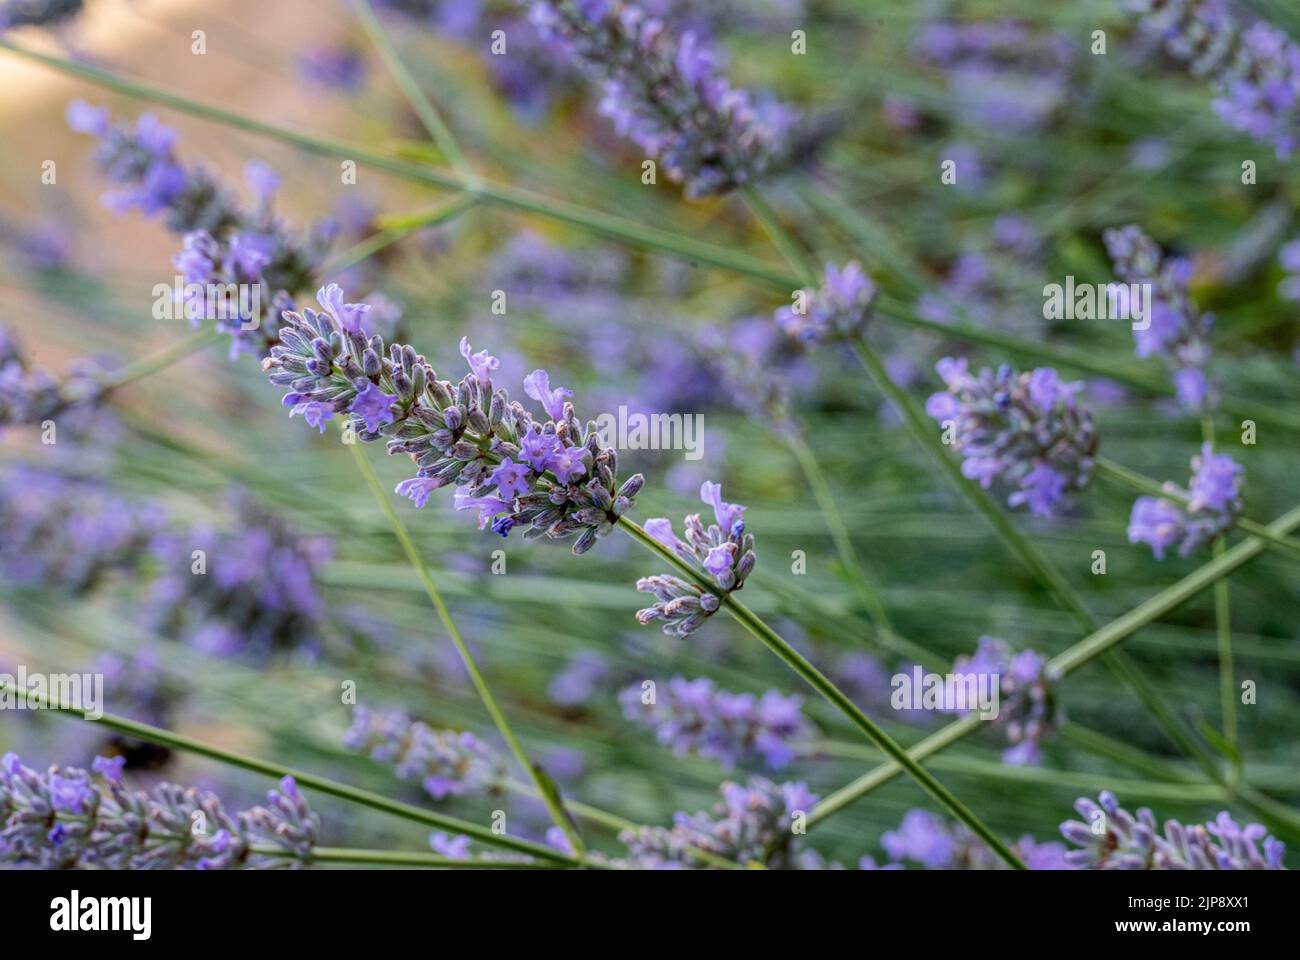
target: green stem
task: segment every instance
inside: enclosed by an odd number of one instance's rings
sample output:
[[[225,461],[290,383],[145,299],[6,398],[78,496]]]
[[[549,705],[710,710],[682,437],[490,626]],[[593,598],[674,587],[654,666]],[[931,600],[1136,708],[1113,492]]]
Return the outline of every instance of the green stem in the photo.
[[[452,858],[431,853],[347,848],[316,848],[312,853],[313,862],[423,867],[430,868],[491,869],[556,869],[556,864],[537,861],[498,860],[482,857]],[[274,853],[271,849],[257,852]]]
[[[472,192],[477,189],[479,179],[466,159],[454,135],[400,58],[385,29],[376,16],[369,0],[355,0],[357,15],[367,35],[379,53],[390,73],[424,127],[443,154],[460,175],[466,190]]]
[[[723,608],[847,718],[873,743],[889,756],[937,801],[978,835],[998,856],[1014,869],[1024,869],[1024,865],[1007,846],[952,793],[908,755],[906,751],[876,724],[824,675],[730,592],[719,596]],[[689,575],[693,582],[711,590],[693,569],[627,517],[620,517],[617,524],[634,539],[661,558]]]
[[[796,270],[807,284],[815,284],[818,272],[816,265],[805,249],[782,225],[779,218],[758,189],[751,184],[740,187],[739,192],[751,212],[761,225],[777,249],[790,266]]]
[[[473,194],[463,192],[454,196],[445,203],[423,213],[404,217],[400,224],[380,231],[362,240],[331,258],[317,271],[320,276],[327,277],[367,259],[403,239],[422,230],[448,222],[476,205],[477,201]]]
[[[453,643],[480,698],[501,735],[518,762],[528,774],[556,825],[560,827],[580,860],[585,858],[585,847],[554,786],[549,782],[541,768],[530,759],[499,706],[451,615],[420,552],[416,547],[404,523],[393,507],[376,474],[359,443],[349,443],[355,461],[377,503],[388,520],[411,565],[416,571],[428,596]]]
[[[1267,541],[1261,538],[1250,538],[1241,543],[1069,648],[1047,665],[1064,677],[1085,665],[1104,652],[1250,561],[1265,549]],[[808,820],[809,828],[891,780],[903,770],[902,766],[891,759],[820,801]],[[977,730],[980,723],[977,715],[965,716],[926,738],[907,752],[918,763]],[[1267,797],[1245,784],[1237,784],[1230,789],[1234,796],[1269,816],[1274,822],[1285,824],[1291,836],[1300,836],[1300,818],[1289,808]],[[1300,507],[1296,507],[1269,525],[1274,533],[1285,534],[1300,526]]]
[[[430,827],[465,835],[483,842],[568,866],[579,866],[578,859],[547,846],[496,833],[475,823],[440,814],[319,776],[217,747],[176,733],[108,713],[95,717],[85,712],[0,681],[0,689],[11,691],[30,705],[80,719],[134,738],[184,751],[234,767],[277,778],[292,777],[300,787],[360,805]]]
[[[1236,758],[1232,763],[1233,775],[1239,778],[1241,764],[1237,750],[1237,722],[1236,699],[1230,607],[1230,589],[1228,579],[1217,581],[1213,592],[1214,600],[1220,680],[1221,715],[1224,737]],[[1207,413],[1202,418],[1202,440],[1213,448],[1215,440],[1213,418]],[[1221,557],[1226,547],[1225,537],[1221,535],[1213,539],[1212,554],[1215,558]]]
[[[107,393],[127,386],[166,368],[172,364],[204,349],[219,340],[222,335],[220,331],[210,329],[198,332],[155,353],[132,362],[118,369],[100,376],[97,381],[99,388]],[[69,396],[69,402],[76,402],[79,398]]]

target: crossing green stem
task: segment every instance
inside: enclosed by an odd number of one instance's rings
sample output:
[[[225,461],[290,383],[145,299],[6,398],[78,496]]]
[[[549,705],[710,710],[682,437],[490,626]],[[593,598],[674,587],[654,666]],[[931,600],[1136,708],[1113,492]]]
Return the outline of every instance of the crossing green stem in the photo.
[[[446,631],[450,637],[480,699],[518,763],[528,774],[556,825],[560,827],[580,860],[585,858],[585,847],[555,788],[547,782],[541,768],[530,759],[493,695],[433,579],[428,567],[400,517],[392,505],[361,445],[354,442],[348,444],[360,472],[417,574]]]

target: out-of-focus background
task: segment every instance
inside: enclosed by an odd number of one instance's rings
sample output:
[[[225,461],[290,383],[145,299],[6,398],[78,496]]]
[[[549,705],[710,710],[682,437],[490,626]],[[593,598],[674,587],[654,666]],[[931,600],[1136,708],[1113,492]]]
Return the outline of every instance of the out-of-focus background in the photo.
[[[720,481],[757,539],[759,564],[743,598],[897,738],[911,744],[951,718],[891,710],[888,678],[913,661],[882,645],[797,450],[747,395],[767,376],[788,386],[795,420],[897,632],[949,663],[987,635],[1053,655],[1081,638],[1079,626],[1007,553],[985,522],[951,491],[846,351],[771,348],[771,313],[790,300],[772,284],[634,248],[539,215],[482,205],[337,270],[369,241],[451,195],[359,165],[355,184],[341,182],[339,159],[92,85],[0,49],[0,315],[34,365],[61,375],[85,356],[113,367],[156,354],[192,335],[185,321],[154,319],[155,284],[171,284],[181,240],[157,217],[110,212],[92,138],[69,130],[64,111],[80,98],[129,123],[148,110],[175,129],[180,160],[205,167],[248,203],[247,162],[262,160],[282,176],[275,211],[299,235],[327,221],[334,236],[323,277],[392,311],[398,332],[450,380],[461,376],[460,336],[501,358],[498,382],[512,390],[537,366],[573,390],[581,414],[629,409],[705,414],[704,452],[626,451],[622,471],[646,473],[637,519],[698,512],[701,481]],[[1193,264],[1191,292],[1215,318],[1213,373],[1225,390],[1296,422],[1300,329],[1278,252],[1296,233],[1297,166],[1219,122],[1206,85],[1158,57],[1116,3],[720,2],[660,5],[721,45],[735,85],[764,90],[838,127],[818,166],[774,181],[773,202],[821,260],[859,259],[887,294],[944,323],[956,314],[988,330],[1073,351],[1118,379],[1082,374],[1107,455],[1151,477],[1185,483],[1202,428],[1171,402],[1127,388],[1120,373],[1163,378],[1159,364],[1137,359],[1123,322],[1043,320],[1042,288],[1067,276],[1109,281],[1102,230],[1135,222]],[[504,788],[439,799],[343,743],[354,707],[399,710],[434,727],[471,731],[505,754],[412,570],[339,439],[290,420],[252,357],[226,358],[224,339],[114,393],[111,410],[50,446],[34,428],[8,427],[1,437],[0,670],[104,671],[107,710],[484,823],[504,808],[513,834],[540,838],[549,822],[541,803]],[[720,616],[683,641],[635,623],[637,578],[662,571],[649,555],[615,534],[578,559],[563,546],[481,534],[445,494],[417,512],[397,502],[509,718],[567,795],[641,824],[712,807],[721,782],[759,774],[828,794],[881,761],[878,753],[736,624]],[[275,126],[447,168],[346,2],[97,2],[56,31],[17,27],[4,38]],[[642,184],[640,151],[618,138],[588,85],[540,46],[513,6],[447,0],[378,11],[399,53],[484,176],[777,261],[765,234],[733,197],[685,201],[675,183]],[[1066,729],[1045,744],[1040,765],[1004,764],[1005,738],[981,732],[934,759],[931,769],[1002,836],[1054,842],[1075,798],[1111,788],[1128,807],[1151,806],[1159,819],[1205,820],[1232,803],[1170,744],[1115,675],[1095,664],[1060,686]],[[1299,800],[1300,628],[1296,558],[1268,551],[1230,580],[1237,675],[1258,685],[1257,702],[1238,708],[1243,776],[1287,805]],[[622,689],[706,676],[728,692],[799,694],[811,728],[779,771],[750,756],[731,770],[701,755],[680,755],[624,713]],[[1016,518],[1105,622],[1209,560],[1209,553],[1160,561],[1125,537],[1134,492],[1097,480],[1061,519]],[[209,786],[235,808],[258,802],[264,780],[45,713],[0,713],[0,746],[33,767],[88,764],[98,751],[125,753],[128,777]],[[1208,590],[1124,644],[1191,733],[1219,725],[1218,638]],[[817,825],[804,844],[838,863],[888,859],[880,839],[916,807],[936,809],[913,782],[901,777]],[[960,352],[976,365],[1032,364],[997,347],[881,321],[871,330],[896,379],[920,399],[941,387],[933,362]],[[1267,521],[1295,504],[1300,433],[1263,424],[1257,445],[1230,448],[1247,471],[1247,514]],[[314,795],[328,845],[427,850],[422,828]],[[250,590],[196,599],[168,564],[198,545],[258,573]],[[304,576],[270,646],[245,649],[262,580],[286,563]],[[935,31],[979,22],[1017,24],[1019,46],[961,63]],[[750,383],[734,384],[723,368],[728,351],[768,354]],[[106,562],[85,579],[66,571],[117,549],[149,554],[141,563]],[[410,474],[406,464],[369,452],[387,488]],[[52,516],[37,543],[12,533],[40,507]],[[485,48],[502,23],[519,53],[494,59]],[[586,825],[589,843],[616,856],[615,830]],[[938,165],[953,156],[971,176],[943,186]],[[808,55],[790,55],[795,29],[811,37]],[[1224,411],[1216,426],[1231,441],[1240,420]],[[1106,31],[1106,54],[1091,53],[1092,30]],[[1257,183],[1240,183],[1245,160],[1258,164]],[[494,290],[508,296],[506,315],[492,313]],[[1092,573],[1096,549],[1109,558],[1105,576]],[[294,552],[287,562],[258,533]]]

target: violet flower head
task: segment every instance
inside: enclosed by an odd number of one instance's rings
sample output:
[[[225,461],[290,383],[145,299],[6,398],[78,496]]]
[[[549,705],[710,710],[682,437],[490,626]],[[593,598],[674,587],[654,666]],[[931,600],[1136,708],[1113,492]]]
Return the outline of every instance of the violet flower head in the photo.
[[[955,684],[964,686],[965,703],[976,703],[978,688],[971,685],[983,682],[996,682],[998,686],[998,714],[991,724],[1005,735],[1010,746],[1003,752],[1003,761],[1010,765],[1037,765],[1040,760],[1040,744],[1054,734],[1064,720],[1064,712],[1056,696],[1054,677],[1048,672],[1046,659],[1030,649],[1014,653],[1004,641],[986,636],[980,638],[974,655],[957,657],[952,670]],[[990,681],[979,681],[980,676],[988,676]]]
[[[737,765],[760,761],[773,770],[782,769],[793,760],[798,743],[811,737],[813,729],[801,712],[802,698],[769,690],[762,697],[719,690],[708,677],[689,681],[682,677],[673,677],[655,701],[646,704],[642,684],[631,684],[620,693],[619,698],[625,717],[653,729],[659,742],[669,746],[680,756],[692,753],[718,761],[728,770]]]
[[[941,870],[971,870],[1006,869],[1006,864],[963,824],[952,822],[923,809],[913,809],[906,813],[898,828],[882,834],[881,845],[897,867],[904,861],[915,862],[928,869]],[[1061,843],[1039,843],[1027,834],[1011,846],[1016,855],[1031,869],[1074,869],[1066,860],[1066,849]],[[870,868],[878,869],[872,860]]]
[[[1135,225],[1105,231],[1104,239],[1116,273],[1124,282],[1150,285],[1151,293],[1145,329],[1133,329],[1138,357],[1159,357],[1165,362],[1174,380],[1180,404],[1187,410],[1199,413],[1213,409],[1217,404],[1217,392],[1205,373],[1211,357],[1212,314],[1202,314],[1187,292],[1192,267],[1188,259],[1167,257],[1155,242]]]
[[[398,777],[404,780],[418,782],[434,800],[491,790],[506,775],[503,759],[471,733],[448,730],[436,730],[420,721],[414,721],[397,711],[374,711],[357,705],[353,711],[352,727],[344,737],[344,746],[367,755],[372,759],[393,766]]]
[[[35,426],[50,421],[77,434],[96,432],[97,420],[105,415],[103,401],[107,391],[102,382],[103,371],[96,369],[93,363],[83,361],[72,368],[62,382],[48,371],[32,365],[17,338],[6,325],[0,323],[0,430],[7,426]]]
[[[862,332],[871,317],[871,308],[877,292],[876,287],[857,261],[851,261],[842,268],[832,263],[826,264],[822,284],[818,289],[804,289],[796,292],[793,305],[776,310],[774,318],[779,328],[801,343],[816,343],[831,339],[852,339]]]
[[[1135,816],[1122,807],[1113,793],[1102,790],[1097,803],[1087,798],[1078,798],[1074,807],[1083,819],[1064,822],[1061,827],[1062,836],[1077,848],[1065,854],[1067,861],[1076,867],[1109,870],[1284,870],[1285,845],[1268,834],[1263,826],[1255,823],[1240,825],[1225,810],[1211,823],[1187,825],[1168,819],[1161,830],[1149,808],[1139,808]]]
[[[654,16],[635,3],[618,0],[523,0],[542,36],[579,64],[601,91],[600,113],[612,119],[618,133],[635,141],[649,155],[658,157],[670,179],[683,184],[688,197],[724,193],[809,153],[811,137],[789,107],[757,101],[746,92],[732,88],[719,68],[718,55],[710,42],[694,31],[677,32],[667,21]]]
[[[360,51],[350,46],[324,46],[306,49],[297,58],[298,74],[305,79],[328,89],[354,93],[364,85],[366,77],[366,62]]]
[[[1005,364],[996,371],[986,367],[977,376],[969,373],[966,359],[944,358],[935,367],[948,389],[930,396],[925,411],[947,429],[951,428],[954,446],[963,459],[962,473],[987,488],[996,480],[1012,490],[1007,499],[1010,506],[1026,505],[1035,516],[1053,516],[1063,508],[1070,492],[1084,489],[1092,477],[1098,439],[1092,416],[1075,399],[1084,384],[1063,382],[1051,367],[1018,374]]]
[[[818,799],[802,782],[778,784],[761,777],[751,777],[746,786],[727,781],[720,786],[722,800],[710,811],[693,814],[677,813],[671,828],[645,826],[620,833],[620,840],[628,847],[630,864],[640,869],[694,869],[709,866],[692,851],[700,850],[741,863],[756,861],[775,869],[799,869],[803,863],[793,827],[795,815],[812,813]]]
[[[266,804],[230,816],[214,794],[163,782],[148,792],[131,790],[123,784],[121,759],[96,758],[91,773],[72,767],[52,767],[43,774],[24,766],[12,752],[0,759],[0,863],[44,869],[272,869],[299,868],[311,864],[320,823],[292,779],[287,777],[267,795]],[[282,854],[255,852],[276,847]]]
[[[517,525],[525,530],[524,538],[575,539],[572,551],[581,555],[612,530],[644,483],[639,473],[620,484],[617,477],[618,451],[602,445],[595,421],[579,424],[567,388],[552,388],[546,371],[537,370],[525,380],[528,394],[544,405],[549,419],[540,420],[485,377],[499,365],[485,350],[473,354],[466,339],[460,344],[471,371],[457,383],[440,380],[428,362],[409,345],[393,344],[386,349],[383,337],[350,329],[334,302],[342,303],[342,292],[326,297],[328,310],[285,311],[279,342],[262,364],[271,382],[289,389],[282,402],[306,415],[312,402],[349,415],[349,428],[363,443],[385,438],[389,454],[406,454],[417,466],[416,476],[401,482],[396,491],[422,508],[435,488],[456,486],[455,508],[479,510],[479,527],[506,536]]]
[[[1217,94],[1212,108],[1222,121],[1256,141],[1271,144],[1281,160],[1291,156],[1300,145],[1300,47],[1280,28],[1261,20],[1247,25],[1235,18],[1225,0],[1130,0],[1129,10],[1138,16],[1140,29],[1159,43],[1171,58],[1186,65],[1193,75],[1209,78]]]
[[[667,574],[641,578],[637,583],[638,591],[655,595],[655,604],[636,613],[637,621],[644,625],[656,620],[663,620],[663,632],[669,636],[684,637],[692,633],[720,608],[722,599],[742,587],[756,564],[753,535],[746,532],[742,516],[745,507],[724,502],[721,498],[721,485],[706,481],[701,488],[701,500],[714,508],[716,522],[706,528],[698,514],[685,517],[685,541],[677,539],[668,520],[658,517],[647,521],[647,531],[683,561],[701,570],[700,580],[711,585],[707,588]]]
[[[32,26],[41,27],[52,27],[72,19],[82,11],[85,0],[0,0],[0,32],[16,27]]]
[[[1179,555],[1185,557],[1232,529],[1244,510],[1242,490],[1244,469],[1227,454],[1215,454],[1211,444],[1205,443],[1191,462],[1193,474],[1187,491],[1168,481],[1163,487],[1170,497],[1141,496],[1134,502],[1128,529],[1129,543],[1148,543],[1156,560],[1162,560],[1167,549],[1177,545]]]

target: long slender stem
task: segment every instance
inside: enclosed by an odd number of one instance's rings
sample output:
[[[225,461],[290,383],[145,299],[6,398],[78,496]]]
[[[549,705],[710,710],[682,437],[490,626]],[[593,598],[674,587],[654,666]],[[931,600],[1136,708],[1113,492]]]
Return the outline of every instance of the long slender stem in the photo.
[[[116,370],[104,374],[97,379],[97,388],[105,392],[118,390],[160,371],[184,358],[199,352],[217,341],[221,335],[218,331],[210,329],[195,333],[153,354],[132,362]],[[80,397],[68,396],[68,403],[75,403]]]
[[[1215,583],[1213,594],[1214,598],[1220,681],[1221,716],[1224,738],[1234,755],[1237,748],[1237,717],[1230,606],[1230,589],[1228,579],[1223,579]],[[1213,448],[1215,441],[1213,419],[1207,412],[1202,418],[1202,440]],[[1221,534],[1213,542],[1212,551],[1213,557],[1221,557],[1226,547],[1225,537]],[[1240,757],[1233,756],[1232,767],[1234,776],[1240,776]]]
[[[585,847],[569,815],[564,809],[556,788],[548,782],[541,768],[530,759],[493,695],[449,611],[422,556],[413,541],[404,523],[392,505],[360,444],[355,442],[350,444],[354,459],[376,501],[388,520],[410,563],[417,573],[428,596],[453,643],[480,698],[498,730],[518,762],[528,774],[556,825],[561,828],[579,859],[585,858]]]
[[[971,829],[1006,863],[1016,869],[1024,869],[1024,865],[1006,845],[963,803],[927,771],[911,758],[904,749],[867,716],[821,672],[731,593],[719,597],[724,609],[846,717],[872,742],[889,756],[937,801]],[[630,519],[621,516],[617,524],[634,539],[657,555],[690,575],[691,579],[707,587],[692,569]]]
[[[108,713],[96,716],[0,680],[0,689],[12,692],[34,708],[48,710],[104,727],[134,738],[188,752],[234,767],[278,778],[292,776],[299,786],[427,826],[465,835],[483,842],[568,866],[579,866],[577,858],[543,845],[497,833],[476,823],[440,814],[336,781],[222,748],[153,726]]]
[[[1182,604],[1220,579],[1227,576],[1257,556],[1265,549],[1267,541],[1261,538],[1250,538],[1226,551],[1222,557],[1213,560],[1069,648],[1050,662],[1049,667],[1064,677],[1085,665],[1102,653]],[[896,777],[904,768],[891,759],[821,800],[807,820],[810,828]],[[912,760],[920,762],[974,732],[981,723],[976,715],[967,715],[929,736],[908,751]],[[1300,836],[1300,817],[1292,810],[1260,794],[1243,783],[1231,788],[1232,794],[1278,824],[1284,824],[1292,837]],[[1300,507],[1296,507],[1269,525],[1273,533],[1284,534],[1300,527]]]

